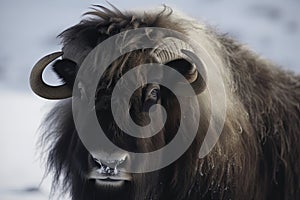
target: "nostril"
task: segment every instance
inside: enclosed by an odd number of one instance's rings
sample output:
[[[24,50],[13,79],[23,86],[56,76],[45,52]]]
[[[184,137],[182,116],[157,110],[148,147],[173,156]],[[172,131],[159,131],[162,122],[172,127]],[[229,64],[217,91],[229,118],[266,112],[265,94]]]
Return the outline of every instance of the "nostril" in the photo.
[[[102,163],[97,159],[96,158],[92,158],[93,162],[94,165],[98,168],[100,168],[102,165]]]

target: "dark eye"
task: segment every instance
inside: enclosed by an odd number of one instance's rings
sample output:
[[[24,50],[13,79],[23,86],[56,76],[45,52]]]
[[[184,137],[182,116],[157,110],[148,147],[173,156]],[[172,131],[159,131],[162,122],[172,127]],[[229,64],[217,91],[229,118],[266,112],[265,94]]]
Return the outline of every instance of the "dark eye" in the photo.
[[[151,106],[157,103],[160,97],[160,91],[159,86],[151,87],[147,88],[145,94],[143,107],[143,111],[148,112]]]
[[[150,95],[152,98],[158,98],[159,90],[158,88],[155,88],[151,90]]]

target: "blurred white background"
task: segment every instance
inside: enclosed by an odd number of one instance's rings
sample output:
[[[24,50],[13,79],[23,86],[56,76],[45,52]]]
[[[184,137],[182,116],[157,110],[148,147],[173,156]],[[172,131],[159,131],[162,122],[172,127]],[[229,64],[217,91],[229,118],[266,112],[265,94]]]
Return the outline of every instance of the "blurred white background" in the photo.
[[[54,51],[60,50],[61,46],[56,36],[65,29],[77,23],[82,19],[82,15],[93,4],[109,5],[104,1],[64,0],[29,0],[25,1],[13,0],[0,0],[0,7],[0,119],[0,200],[23,200],[48,199],[51,178],[47,178],[39,188],[43,176],[44,170],[36,144],[38,137],[38,127],[44,114],[52,107],[54,101],[44,100],[34,95],[29,88],[28,78],[31,68],[39,58]],[[143,0],[133,0],[123,1],[112,0],[109,1],[121,10],[134,9],[149,9],[161,6],[163,3],[173,8],[181,11],[199,20],[207,23],[217,28],[220,32],[228,33],[264,57],[273,61],[286,69],[300,72],[300,16],[299,12],[300,6],[300,1],[296,0],[183,0],[153,0],[149,1]]]

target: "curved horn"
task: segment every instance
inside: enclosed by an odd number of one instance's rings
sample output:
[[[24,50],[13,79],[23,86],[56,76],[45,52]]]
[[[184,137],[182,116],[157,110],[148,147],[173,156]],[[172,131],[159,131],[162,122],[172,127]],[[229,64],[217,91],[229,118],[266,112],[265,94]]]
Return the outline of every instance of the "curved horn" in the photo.
[[[192,47],[187,43],[179,39],[172,37],[167,37],[169,38],[164,38],[162,42],[156,47],[152,53],[156,58],[159,62],[165,64],[172,61],[180,59],[184,59],[189,62],[191,63],[191,67],[186,74],[184,74],[185,78],[189,81],[197,94],[198,94],[203,91],[206,87],[206,71],[203,64],[199,58],[193,53],[194,51]],[[198,71],[197,69],[198,66]]]
[[[163,63],[167,63],[174,60],[179,59],[185,59],[188,57],[182,53],[181,50],[182,49],[193,51],[192,47],[183,41],[176,38],[171,37],[167,37],[162,40],[159,45],[157,45],[152,53],[158,60],[159,62]]]
[[[49,99],[62,99],[67,98],[72,96],[72,92],[65,84],[58,86],[51,86],[45,83],[42,77],[42,74],[47,65],[53,61],[57,58],[63,55],[63,52],[56,52],[51,54],[50,54],[40,59],[34,66],[31,72],[30,77],[30,86],[34,93],[44,98]]]

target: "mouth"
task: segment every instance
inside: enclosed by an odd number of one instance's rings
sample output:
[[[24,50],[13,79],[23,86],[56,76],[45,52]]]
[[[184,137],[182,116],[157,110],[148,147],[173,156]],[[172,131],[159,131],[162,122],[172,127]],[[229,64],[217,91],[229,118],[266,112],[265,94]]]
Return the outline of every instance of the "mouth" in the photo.
[[[95,185],[98,186],[105,186],[116,187],[120,187],[125,184],[125,180],[118,180],[110,178],[105,178],[107,179],[95,179]]]

